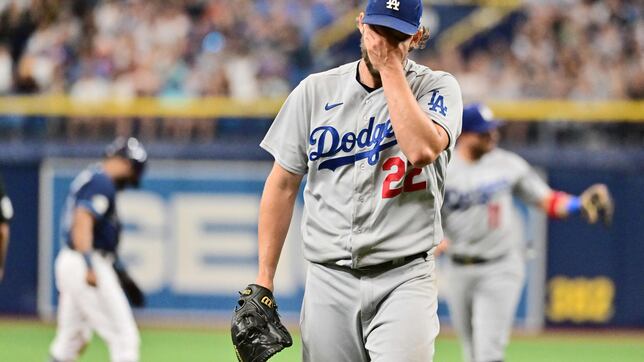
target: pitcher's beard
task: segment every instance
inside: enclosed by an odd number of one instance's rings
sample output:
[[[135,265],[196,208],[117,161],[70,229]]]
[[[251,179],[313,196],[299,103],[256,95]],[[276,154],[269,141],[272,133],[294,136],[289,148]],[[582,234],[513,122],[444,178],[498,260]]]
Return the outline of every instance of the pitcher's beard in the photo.
[[[369,58],[367,50],[366,50],[361,41],[361,50],[362,58],[365,63],[370,74],[374,79],[376,87],[374,88],[379,88],[382,84],[382,80],[379,71],[374,68]]]

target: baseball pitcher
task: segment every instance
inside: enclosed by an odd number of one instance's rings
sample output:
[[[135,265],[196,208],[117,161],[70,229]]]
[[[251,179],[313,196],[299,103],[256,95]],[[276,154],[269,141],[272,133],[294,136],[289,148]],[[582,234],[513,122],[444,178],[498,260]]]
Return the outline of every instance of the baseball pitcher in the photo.
[[[62,218],[61,235],[65,246],[59,253],[55,262],[55,281],[60,294],[59,298],[56,336],[50,348],[51,362],[75,361],[91,338],[94,331],[106,342],[112,362],[135,362],[139,360],[139,333],[128,302],[128,295],[134,305],[142,303],[140,292],[127,275],[122,267],[118,266],[117,250],[121,225],[118,219],[115,199],[117,192],[129,186],[138,187],[147,158],[146,151],[135,138],[119,138],[109,145],[103,161],[86,169],[75,178],[70,188]]]
[[[261,144],[276,160],[266,182],[259,210],[259,269],[256,281],[243,291],[232,322],[232,337],[240,361],[263,361],[292,342],[276,316],[277,305],[272,293],[274,276],[301,181],[306,176],[302,228],[304,256],[309,262],[301,319],[303,360],[308,362],[411,361],[431,361],[434,353],[434,340],[439,331],[433,250],[442,238],[441,213],[445,172],[461,129],[462,100],[459,85],[451,74],[429,69],[408,59],[409,52],[423,44],[429,34],[420,24],[423,4],[420,0],[370,0],[357,20],[362,39],[362,59],[306,78],[289,96]]]
[[[446,294],[451,318],[462,343],[464,357],[467,362],[498,362],[503,360],[524,279],[524,263],[521,240],[523,233],[520,215],[513,205],[513,196],[517,196],[528,204],[536,206],[553,218],[564,218],[580,211],[591,224],[601,219],[608,223],[612,215],[612,202],[605,185],[593,185],[579,197],[553,190],[534,172],[525,160],[515,154],[496,147],[499,122],[493,119],[491,110],[483,105],[475,104],[464,108],[462,132],[453,160],[448,167],[445,200],[443,212],[445,231],[449,244],[442,243],[438,250],[445,249],[449,261],[447,267]]]

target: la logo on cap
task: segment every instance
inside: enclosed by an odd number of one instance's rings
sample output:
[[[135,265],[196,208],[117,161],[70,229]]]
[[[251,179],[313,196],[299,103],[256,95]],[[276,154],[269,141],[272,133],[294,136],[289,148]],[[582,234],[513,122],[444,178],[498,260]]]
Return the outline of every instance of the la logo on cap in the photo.
[[[398,0],[388,0],[387,5],[386,3],[386,8],[394,10],[399,11],[399,7],[400,3]]]
[[[487,122],[489,122],[493,120],[494,116],[492,110],[488,107],[484,105],[482,105],[481,107],[480,105],[479,111],[483,119]]]

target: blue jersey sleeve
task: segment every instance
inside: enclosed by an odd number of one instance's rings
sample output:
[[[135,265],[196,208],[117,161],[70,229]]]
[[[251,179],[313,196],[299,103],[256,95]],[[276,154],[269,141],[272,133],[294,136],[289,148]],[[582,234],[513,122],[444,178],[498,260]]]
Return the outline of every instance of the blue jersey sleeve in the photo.
[[[97,219],[102,219],[106,214],[113,203],[115,194],[115,188],[112,182],[105,175],[97,174],[92,177],[93,178],[79,189],[76,195],[76,207],[81,207],[89,211]]]

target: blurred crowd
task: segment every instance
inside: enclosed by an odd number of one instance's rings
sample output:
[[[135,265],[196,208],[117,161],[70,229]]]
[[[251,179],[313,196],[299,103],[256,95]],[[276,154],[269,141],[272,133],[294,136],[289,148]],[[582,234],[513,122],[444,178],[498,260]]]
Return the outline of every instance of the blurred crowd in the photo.
[[[0,0],[0,94],[67,94],[78,100],[129,99],[140,96],[176,98],[202,96],[224,96],[242,100],[284,96],[303,78],[329,61],[328,54],[320,57],[310,45],[316,32],[364,2],[356,0]],[[644,99],[644,16],[641,0],[561,0],[557,1],[527,1],[511,18],[519,18],[500,37],[492,31],[461,47],[429,48],[415,55],[416,59],[432,68],[447,70],[457,76],[466,102],[493,99],[546,98],[591,99]],[[33,127],[40,132],[63,134],[73,141],[84,135],[141,133],[145,139],[165,135],[183,141],[200,137],[207,142],[217,133],[216,121],[161,119],[73,119],[59,121],[26,122],[19,117],[0,115],[0,137],[11,134],[2,129],[18,130]]]
[[[466,100],[533,98],[561,98],[595,100],[600,99],[644,99],[644,8],[641,0],[577,0],[573,1],[534,1],[525,5],[522,19],[518,21],[511,38],[496,37],[487,41],[486,46],[476,47],[465,57],[455,49],[431,56],[424,61],[438,68],[447,69],[456,75]]]
[[[309,42],[314,33],[356,5],[360,1],[324,0],[178,0],[158,1],[128,0],[0,0],[0,93],[66,92],[75,97],[94,99],[108,97],[125,98],[137,96],[229,96],[241,99],[284,95],[314,68]],[[572,98],[579,99],[642,98],[644,94],[644,23],[641,2],[637,0],[585,0],[581,1],[529,2],[524,5],[524,16],[510,38],[497,39],[466,54],[456,49],[425,57],[424,62],[434,67],[448,70],[458,76],[466,99],[503,98]]]
[[[228,96],[245,99],[263,96],[280,96],[289,92],[293,85],[306,75],[311,66],[311,58],[308,45],[311,34],[354,5],[352,1],[332,0],[163,0],[148,1],[140,0],[6,0],[0,2],[0,93],[65,92],[84,99],[144,96]]]

